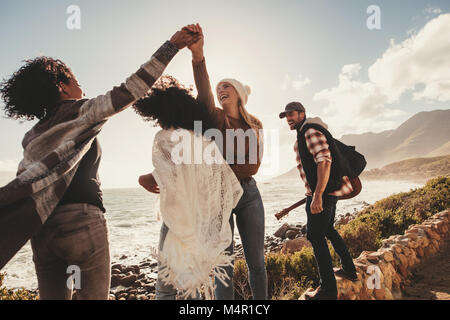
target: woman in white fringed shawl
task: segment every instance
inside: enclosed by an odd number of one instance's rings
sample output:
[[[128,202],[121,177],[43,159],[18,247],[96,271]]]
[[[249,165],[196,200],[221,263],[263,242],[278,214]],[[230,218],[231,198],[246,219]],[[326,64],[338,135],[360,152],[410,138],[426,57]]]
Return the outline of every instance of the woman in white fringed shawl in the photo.
[[[191,94],[190,90],[183,88],[174,78],[166,76],[153,88],[149,96],[137,102],[134,108],[146,120],[154,120],[163,129],[155,135],[152,158],[154,170],[151,174],[144,175],[139,178],[139,183],[150,192],[160,193],[160,214],[163,220],[158,255],[159,264],[156,291],[157,299],[175,299],[179,289],[184,298],[200,298],[199,290],[203,285],[206,300],[214,297],[214,286],[211,276],[216,276],[224,282],[227,276],[223,268],[231,265],[233,257],[226,253],[225,249],[231,244],[232,236],[229,220],[232,210],[237,204],[243,192],[239,182],[231,169],[224,159],[213,139],[209,139],[206,131],[212,127],[208,112]],[[213,135],[218,132],[209,131]]]

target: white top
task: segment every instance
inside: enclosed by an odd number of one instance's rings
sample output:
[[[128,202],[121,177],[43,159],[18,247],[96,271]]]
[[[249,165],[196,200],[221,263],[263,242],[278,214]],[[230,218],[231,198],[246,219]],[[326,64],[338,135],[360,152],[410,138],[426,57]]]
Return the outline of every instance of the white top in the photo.
[[[231,244],[232,236],[229,220],[232,210],[237,204],[243,192],[242,188],[229,165],[224,161],[204,161],[205,157],[198,159],[199,151],[195,157],[194,146],[201,150],[201,154],[211,154],[220,155],[220,151],[214,142],[200,135],[196,135],[191,131],[180,129],[160,130],[156,135],[153,147],[153,164],[155,169],[153,175],[160,188],[160,215],[169,229],[162,248],[158,256],[161,267],[160,276],[164,282],[184,291],[185,296],[195,296],[197,290],[204,284],[207,299],[213,297],[213,287],[209,277],[211,273],[223,280],[227,277],[223,269],[224,266],[231,265],[232,257],[223,251]],[[179,155],[185,160],[179,164]],[[188,142],[182,145],[180,141]]]

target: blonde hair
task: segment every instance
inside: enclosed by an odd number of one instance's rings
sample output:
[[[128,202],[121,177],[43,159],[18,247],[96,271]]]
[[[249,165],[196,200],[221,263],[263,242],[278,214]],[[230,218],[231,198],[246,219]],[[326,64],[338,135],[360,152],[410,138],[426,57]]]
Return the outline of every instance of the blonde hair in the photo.
[[[235,90],[238,96],[238,111],[240,115],[246,124],[255,132],[258,144],[263,144],[263,138],[259,131],[264,128],[263,127],[262,123],[258,118],[251,114],[246,110],[245,105],[248,99],[248,95],[252,92],[249,86],[243,84],[239,81],[235,79],[229,78],[225,78],[218,82],[216,86],[216,94],[220,83],[227,83],[231,85]],[[226,122],[227,126],[231,127],[227,117],[226,118]]]
[[[264,138],[262,132],[259,131],[263,129],[263,125],[262,123],[258,118],[253,115],[249,113],[243,105],[240,98],[238,100],[238,107],[239,113],[243,119],[246,124],[255,132],[258,144],[258,149],[261,150],[257,153],[262,157],[263,151]],[[226,118],[227,125],[230,126],[230,124],[227,118],[228,117],[224,117]]]

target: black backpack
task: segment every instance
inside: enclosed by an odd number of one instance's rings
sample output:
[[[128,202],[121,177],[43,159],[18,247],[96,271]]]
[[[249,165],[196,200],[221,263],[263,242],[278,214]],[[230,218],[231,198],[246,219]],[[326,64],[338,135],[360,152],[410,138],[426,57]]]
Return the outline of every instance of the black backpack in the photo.
[[[365,168],[367,163],[364,156],[355,150],[355,146],[349,146],[334,138],[329,131],[320,124],[312,123],[307,123],[301,130],[301,136],[309,128],[313,128],[320,131],[325,134],[329,142],[332,139],[335,145],[336,152],[339,152],[338,159],[338,165],[340,168],[342,175],[351,178],[356,178],[362,173]],[[299,137],[296,138],[299,140]]]
[[[333,138],[336,146],[339,150],[343,159],[344,159],[348,162],[344,166],[345,175],[351,178],[355,178],[359,176],[363,171],[367,163],[364,156],[355,150],[355,146],[349,146],[336,139]]]

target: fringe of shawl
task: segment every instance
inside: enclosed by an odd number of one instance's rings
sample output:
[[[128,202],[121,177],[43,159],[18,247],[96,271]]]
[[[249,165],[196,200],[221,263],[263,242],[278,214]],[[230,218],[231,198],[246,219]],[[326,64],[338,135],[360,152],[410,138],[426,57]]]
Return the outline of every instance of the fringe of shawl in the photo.
[[[158,278],[162,280],[164,284],[173,286],[182,291],[180,295],[182,299],[196,298],[199,294],[202,287],[204,288],[205,300],[214,300],[215,296],[214,292],[216,287],[211,278],[217,278],[224,286],[229,287],[225,280],[229,280],[230,278],[226,271],[225,267],[233,267],[233,262],[237,254],[230,254],[225,251],[219,255],[207,266],[189,266],[188,269],[192,271],[192,277],[187,281],[183,281],[177,273],[170,268],[170,263],[163,254],[165,253],[152,246],[150,250],[151,257],[158,260]]]

